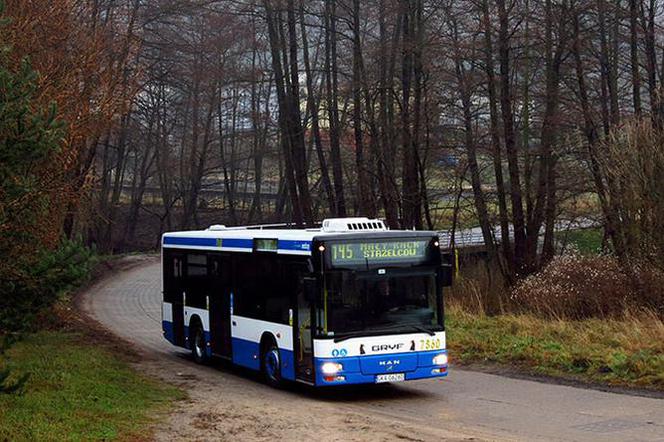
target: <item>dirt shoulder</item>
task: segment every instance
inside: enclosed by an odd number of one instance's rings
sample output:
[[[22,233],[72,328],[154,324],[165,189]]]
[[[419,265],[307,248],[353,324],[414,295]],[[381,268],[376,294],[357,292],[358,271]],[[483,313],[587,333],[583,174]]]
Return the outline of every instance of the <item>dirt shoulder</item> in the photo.
[[[172,364],[162,365],[157,360],[141,366],[149,373],[186,390],[189,394],[189,399],[178,404],[163,428],[157,431],[157,440],[198,440],[202,441],[217,440],[222,441],[229,440],[255,441],[274,440],[359,441],[394,440],[426,441],[443,440],[469,440],[478,438],[461,432],[441,429],[423,428],[414,423],[400,422],[377,415],[370,415],[349,405],[321,400],[314,405],[310,399],[316,396],[315,392],[293,387],[279,394],[287,396],[276,399],[268,387],[255,378],[251,380],[252,384],[237,385],[233,380],[224,379],[226,367],[221,369],[214,380],[207,372],[205,378],[198,370],[190,369],[164,376],[164,369],[172,368]]]

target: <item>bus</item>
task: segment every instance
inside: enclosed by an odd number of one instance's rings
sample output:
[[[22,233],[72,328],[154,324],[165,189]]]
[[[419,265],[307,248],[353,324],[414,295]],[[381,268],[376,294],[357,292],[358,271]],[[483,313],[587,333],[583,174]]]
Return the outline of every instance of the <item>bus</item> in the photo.
[[[446,376],[448,371],[442,289],[451,283],[451,267],[443,263],[436,231],[389,230],[381,220],[361,217],[325,219],[318,228],[282,228],[275,226],[229,227],[214,225],[203,231],[168,232],[162,235],[163,300],[162,315],[163,336],[172,344],[190,350],[196,363],[206,364],[213,357],[224,358],[239,366],[261,372],[268,384],[278,386],[289,380],[316,386],[393,382]]]

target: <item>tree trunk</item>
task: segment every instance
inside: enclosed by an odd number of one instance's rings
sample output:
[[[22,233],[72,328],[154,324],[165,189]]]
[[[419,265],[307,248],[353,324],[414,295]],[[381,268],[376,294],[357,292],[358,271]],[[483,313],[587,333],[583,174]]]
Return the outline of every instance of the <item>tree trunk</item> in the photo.
[[[329,0],[325,2],[325,15],[326,19],[325,34],[325,56],[326,90],[329,125],[330,148],[332,168],[332,172],[334,183],[334,191],[336,202],[336,216],[345,217],[347,212],[344,194],[344,182],[341,153],[339,137],[339,121],[338,108],[339,104],[338,93],[337,66],[337,48],[336,44],[337,40],[336,29],[336,0]]]
[[[649,0],[649,5],[647,15],[644,6],[645,0],[640,0],[640,13],[642,24],[644,30],[645,56],[645,65],[647,74],[648,88],[652,116],[656,126],[661,126],[663,117],[661,105],[662,101],[661,93],[658,93],[657,84],[657,71],[658,67],[656,51],[655,21],[657,10],[657,4],[656,0]]]
[[[499,128],[497,102],[497,96],[495,82],[494,54],[493,47],[490,14],[488,0],[483,0],[482,4],[483,14],[483,23],[485,31],[485,43],[486,49],[485,54],[485,67],[487,74],[487,83],[489,99],[490,119],[490,128],[493,151],[493,162],[496,184],[501,234],[501,246],[506,261],[510,266],[514,263],[509,230],[508,209],[507,208],[501,149],[501,144]],[[505,274],[506,279],[511,283],[511,277]],[[510,274],[515,270],[512,267]]]
[[[402,22],[403,33],[402,38],[402,73],[401,77],[402,87],[401,119],[402,131],[402,161],[402,195],[403,205],[402,228],[411,228],[421,226],[421,218],[418,205],[419,185],[417,165],[414,150],[413,138],[411,126],[410,104],[413,69],[414,25],[412,3],[408,0],[401,0],[401,5],[403,17]]]
[[[589,166],[604,216],[604,221],[606,234],[610,237],[618,256],[623,256],[623,243],[622,238],[618,231],[618,219],[608,202],[607,190],[602,175],[599,161],[598,146],[597,146],[599,139],[597,127],[593,119],[593,115],[589,100],[588,95],[585,77],[585,71],[581,55],[581,42],[582,40],[578,12],[574,18],[574,34],[573,51],[577,81],[579,92],[579,97],[583,115],[584,123],[584,132],[586,136],[588,149]]]
[[[393,100],[392,95],[392,88],[393,68],[388,70],[388,66],[394,66],[394,51],[388,51],[386,21],[386,13],[385,0],[380,0],[379,9],[379,36],[381,58],[389,62],[380,63],[379,96],[380,146],[377,160],[379,185],[387,224],[392,228],[397,228],[399,224],[398,194],[395,190],[394,181],[393,153],[394,147],[393,127],[390,123],[389,117]],[[395,25],[395,34],[399,32],[400,24]]]
[[[563,11],[559,11],[560,16],[558,30],[558,40],[554,51],[554,14],[551,0],[546,0],[545,7],[545,43],[546,65],[545,80],[546,84],[545,99],[545,106],[541,134],[541,151],[538,172],[537,193],[534,211],[528,225],[527,238],[527,259],[529,272],[536,270],[537,260],[537,249],[539,241],[539,234],[546,215],[555,218],[555,175],[553,147],[557,130],[557,117],[559,98],[560,76],[560,69],[566,45],[566,32],[564,25]],[[553,226],[550,226],[549,235],[545,232],[543,255],[545,261],[553,257]],[[550,219],[551,224],[555,221]]]
[[[637,116],[641,115],[641,86],[638,50],[637,22],[638,18],[637,4],[637,0],[629,0],[630,14],[630,59],[631,63],[632,85],[633,100],[634,112]]]
[[[299,76],[297,35],[296,26],[296,14],[294,0],[288,0],[287,23],[289,39],[291,86],[291,96],[289,102],[291,109],[290,116],[290,120],[292,143],[291,145],[293,154],[295,173],[303,217],[306,224],[312,226],[313,222],[312,202],[308,182],[308,172],[306,166],[306,152],[304,130],[302,126],[300,110],[299,89]]]
[[[495,263],[500,267],[500,262],[498,258],[494,242],[492,228],[489,220],[485,197],[481,182],[482,182],[477,158],[475,139],[473,128],[473,117],[470,92],[465,70],[463,66],[459,50],[458,32],[455,24],[451,25],[454,27],[455,59],[455,69],[463,113],[466,154],[468,159],[468,165],[471,176],[471,183],[473,190],[474,202],[484,242],[490,261]],[[497,299],[489,296],[488,309],[490,315],[498,313],[499,303]]]
[[[500,83],[501,89],[500,98],[504,137],[507,156],[510,181],[510,194],[514,234],[514,268],[517,273],[523,272],[526,249],[525,223],[523,210],[521,184],[518,160],[518,155],[515,141],[514,126],[514,116],[512,106],[510,70],[510,34],[508,14],[504,0],[497,0],[499,15],[499,24],[498,49],[500,65]]]
[[[371,207],[371,197],[369,181],[369,174],[365,164],[364,144],[362,124],[361,73],[361,52],[360,29],[360,4],[359,0],[353,0],[353,23],[352,28],[353,34],[352,85],[353,109],[353,118],[355,149],[355,155],[357,174],[357,202],[359,215],[370,216],[375,212]]]
[[[319,109],[313,84],[313,79],[309,56],[309,49],[305,23],[305,19],[303,2],[301,2],[299,7],[300,17],[300,26],[302,37],[302,49],[306,80],[307,94],[307,104],[311,117],[311,123],[315,148],[319,164],[323,191],[327,199],[329,212],[335,214],[335,204],[334,193],[322,144],[319,122]]]
[[[301,225],[303,221],[303,216],[298,195],[293,163],[290,131],[288,122],[290,111],[287,101],[287,96],[284,72],[282,62],[282,56],[280,50],[284,47],[283,40],[280,36],[280,30],[276,28],[282,26],[278,22],[278,13],[273,10],[269,0],[264,0],[270,47],[271,56],[277,94],[277,98],[279,109],[279,125],[281,133],[280,138],[284,161],[284,170],[286,187],[292,206],[292,214],[293,220],[297,225]]]

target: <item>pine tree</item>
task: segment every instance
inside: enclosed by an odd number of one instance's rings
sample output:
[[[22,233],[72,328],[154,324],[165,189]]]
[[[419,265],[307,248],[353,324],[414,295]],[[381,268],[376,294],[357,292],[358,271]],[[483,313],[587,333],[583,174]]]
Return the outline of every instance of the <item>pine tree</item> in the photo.
[[[49,196],[44,184],[43,171],[59,147],[62,139],[62,126],[57,120],[54,106],[46,110],[35,108],[36,97],[37,73],[32,69],[28,60],[24,59],[16,64],[11,47],[6,41],[2,31],[8,23],[4,15],[4,3],[0,0],[0,258],[2,262],[0,268],[0,333],[17,330],[26,322],[26,311],[39,302],[40,291],[33,289],[38,286],[32,275],[41,245],[40,228],[48,224]]]

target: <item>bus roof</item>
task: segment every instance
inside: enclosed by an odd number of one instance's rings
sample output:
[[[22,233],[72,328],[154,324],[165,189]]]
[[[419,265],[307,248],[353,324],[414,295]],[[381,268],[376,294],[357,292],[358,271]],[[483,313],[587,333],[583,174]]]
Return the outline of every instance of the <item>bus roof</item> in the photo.
[[[276,250],[278,254],[303,255],[311,255],[311,245],[314,239],[320,240],[366,238],[413,237],[434,236],[438,232],[428,231],[396,230],[388,230],[381,221],[364,218],[336,218],[338,219],[325,220],[320,228],[271,228],[267,226],[236,227],[212,226],[205,230],[200,230],[173,232],[164,233],[162,237],[162,247],[239,252],[252,252],[254,248],[254,239],[267,239],[276,240],[277,245]]]

